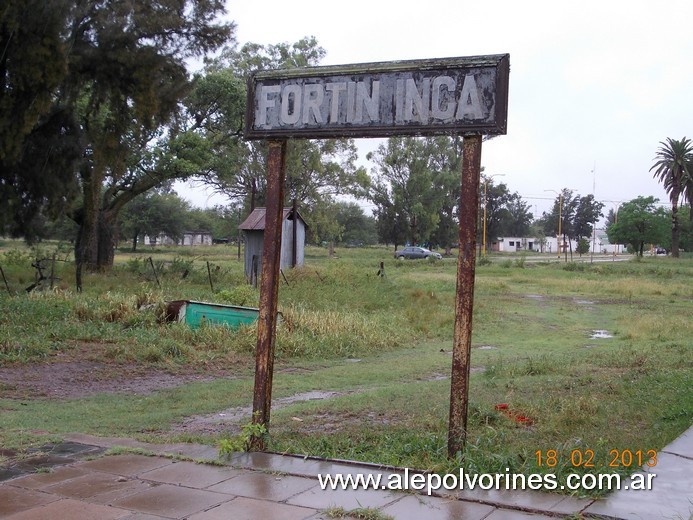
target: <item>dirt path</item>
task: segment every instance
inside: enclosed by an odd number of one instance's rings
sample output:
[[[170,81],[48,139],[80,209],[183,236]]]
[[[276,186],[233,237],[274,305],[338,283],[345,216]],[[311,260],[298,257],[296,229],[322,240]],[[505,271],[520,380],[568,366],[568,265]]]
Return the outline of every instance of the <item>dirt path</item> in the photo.
[[[158,390],[176,387],[187,383],[209,381],[222,378],[235,377],[234,369],[211,366],[204,367],[185,365],[166,367],[134,363],[105,362],[94,353],[95,346],[84,346],[44,362],[0,367],[0,398],[19,399],[74,399],[86,397],[101,393],[149,394]]]

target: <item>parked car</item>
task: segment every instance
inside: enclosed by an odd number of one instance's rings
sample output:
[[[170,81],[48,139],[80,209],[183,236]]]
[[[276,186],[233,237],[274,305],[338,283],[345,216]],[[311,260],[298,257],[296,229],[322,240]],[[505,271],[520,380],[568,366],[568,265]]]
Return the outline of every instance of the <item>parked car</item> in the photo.
[[[408,246],[404,248],[395,252],[394,257],[400,260],[407,259],[419,259],[431,257],[431,256],[438,259],[442,259],[442,255],[436,252],[431,251],[428,249],[416,246]]]

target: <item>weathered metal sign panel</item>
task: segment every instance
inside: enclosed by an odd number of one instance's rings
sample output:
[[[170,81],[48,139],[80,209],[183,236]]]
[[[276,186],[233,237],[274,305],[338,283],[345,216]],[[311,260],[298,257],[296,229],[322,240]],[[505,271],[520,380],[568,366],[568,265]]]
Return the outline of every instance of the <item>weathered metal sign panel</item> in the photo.
[[[506,134],[509,63],[509,54],[498,55],[390,62],[259,72],[249,78],[245,136],[249,139],[359,137],[382,137],[394,135],[479,134]]]

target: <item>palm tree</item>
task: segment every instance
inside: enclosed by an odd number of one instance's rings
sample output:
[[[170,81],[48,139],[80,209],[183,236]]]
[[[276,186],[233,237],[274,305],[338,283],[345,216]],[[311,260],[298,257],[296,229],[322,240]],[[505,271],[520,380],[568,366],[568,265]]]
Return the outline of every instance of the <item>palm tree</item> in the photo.
[[[654,177],[663,183],[665,189],[668,194],[672,207],[672,257],[679,257],[679,239],[678,204],[682,194],[686,191],[686,185],[690,179],[693,166],[693,143],[685,137],[680,140],[667,138],[666,142],[660,142],[660,146],[655,159],[655,163],[649,170],[654,172]]]

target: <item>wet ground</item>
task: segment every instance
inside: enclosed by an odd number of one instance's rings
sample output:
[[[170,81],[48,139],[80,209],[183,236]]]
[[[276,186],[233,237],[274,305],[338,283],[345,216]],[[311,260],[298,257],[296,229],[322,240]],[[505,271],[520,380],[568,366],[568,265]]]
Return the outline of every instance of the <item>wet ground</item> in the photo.
[[[52,466],[40,466],[47,471],[6,474],[0,485],[0,518],[11,520],[68,519],[72,520],[113,519],[133,520],[178,519],[201,520],[252,519],[313,520],[334,518],[337,511],[369,510],[371,518],[446,520],[454,517],[469,520],[546,520],[552,518],[639,519],[689,519],[693,510],[691,479],[693,472],[693,428],[661,451],[657,468],[657,484],[652,491],[616,491],[605,499],[596,500],[530,491],[482,490],[446,491],[430,496],[413,492],[398,492],[379,489],[336,490],[322,489],[317,478],[319,474],[402,476],[402,469],[265,453],[237,453],[226,459],[218,459],[215,448],[193,444],[169,445],[149,445],[129,439],[100,438],[78,434],[68,435],[66,443],[45,446],[35,457],[53,456]],[[100,456],[104,449],[115,446],[149,451],[151,456],[134,453]]]

